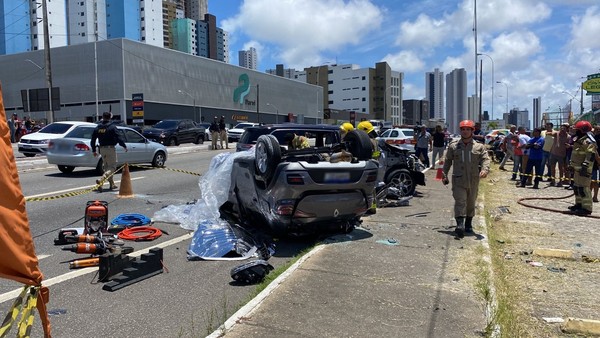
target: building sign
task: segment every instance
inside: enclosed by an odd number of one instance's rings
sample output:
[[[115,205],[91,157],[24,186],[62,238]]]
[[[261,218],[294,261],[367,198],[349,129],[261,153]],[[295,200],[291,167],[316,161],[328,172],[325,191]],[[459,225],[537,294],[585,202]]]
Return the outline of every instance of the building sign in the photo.
[[[137,94],[132,94],[132,111],[133,123],[143,123],[144,121],[144,106],[143,93],[135,93]]]
[[[250,80],[248,74],[244,73],[239,76],[238,81],[238,87],[234,89],[233,96],[233,102],[240,105],[249,106],[256,106],[256,101],[252,101],[245,98],[250,93]]]
[[[587,80],[582,84],[582,88],[587,91],[587,95],[600,94],[600,73],[596,73],[598,74],[592,74],[587,76]]]

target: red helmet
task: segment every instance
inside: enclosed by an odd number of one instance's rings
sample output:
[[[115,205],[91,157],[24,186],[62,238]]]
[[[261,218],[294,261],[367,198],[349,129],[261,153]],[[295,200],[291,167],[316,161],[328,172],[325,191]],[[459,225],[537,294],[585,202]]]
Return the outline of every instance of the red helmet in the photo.
[[[586,133],[592,130],[592,126],[590,122],[586,121],[580,121],[575,124],[574,129],[578,129],[585,133]]]
[[[460,128],[467,127],[472,129],[473,131],[475,128],[475,123],[471,120],[464,120],[460,122],[459,127]]]

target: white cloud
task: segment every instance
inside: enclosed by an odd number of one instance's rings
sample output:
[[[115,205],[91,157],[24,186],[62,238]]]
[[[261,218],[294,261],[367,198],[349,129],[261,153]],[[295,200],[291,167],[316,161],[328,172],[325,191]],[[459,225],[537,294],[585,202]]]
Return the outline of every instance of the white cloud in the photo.
[[[498,0],[494,1],[479,1],[477,6],[478,30],[482,32],[486,32],[490,33],[502,31],[508,29],[518,29],[528,25],[541,22],[549,18],[552,12],[551,8],[545,2],[538,2],[530,0]],[[462,9],[473,14],[472,0],[466,0]]]
[[[580,50],[584,50],[592,48],[600,48],[600,39],[597,38],[600,36],[600,11],[598,7],[594,6],[589,8],[588,8],[583,16],[576,16],[572,18],[572,25],[571,34],[572,36],[570,46],[573,48]]]
[[[379,30],[382,19],[382,11],[367,0],[353,0],[349,1],[335,0],[305,0],[301,1],[287,0],[274,1],[270,0],[245,0],[241,7],[238,15],[222,22],[222,28],[230,33],[241,32],[253,39],[278,46],[281,50],[280,54],[275,56],[275,59],[281,59],[291,67],[304,67],[311,61],[320,60],[322,52],[337,52],[350,45],[359,45],[370,33]],[[265,15],[265,13],[277,13],[277,15]]]
[[[532,32],[528,31],[514,31],[501,34],[492,40],[491,45],[490,43],[494,55],[497,59],[496,64],[501,69],[506,66],[514,69],[518,69],[521,67],[525,67],[530,63],[529,58],[534,56],[543,50],[542,49],[539,38]]]
[[[406,73],[413,73],[423,71],[425,66],[425,62],[420,59],[414,51],[403,50],[395,54],[388,54],[380,61],[384,61],[388,63],[392,69]]]
[[[420,14],[414,22],[401,22],[399,35],[396,40],[396,44],[402,47],[415,47],[426,48],[436,46],[442,43],[447,37],[452,35],[452,29],[449,29],[450,25],[448,25],[446,20],[441,19],[435,20],[424,14]]]

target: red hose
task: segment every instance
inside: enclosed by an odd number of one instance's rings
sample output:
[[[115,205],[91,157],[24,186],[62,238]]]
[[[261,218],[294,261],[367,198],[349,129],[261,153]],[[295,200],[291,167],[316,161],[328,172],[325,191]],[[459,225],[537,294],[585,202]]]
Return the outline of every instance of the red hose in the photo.
[[[127,228],[122,231],[118,233],[118,237],[123,240],[142,241],[151,241],[161,236],[163,232],[159,229],[154,227],[146,226],[139,226],[135,227]]]

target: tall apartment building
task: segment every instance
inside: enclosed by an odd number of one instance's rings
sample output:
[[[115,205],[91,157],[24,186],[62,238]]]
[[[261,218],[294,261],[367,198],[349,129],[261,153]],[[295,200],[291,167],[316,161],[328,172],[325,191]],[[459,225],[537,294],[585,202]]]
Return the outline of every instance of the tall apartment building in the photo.
[[[269,74],[287,78],[292,79],[298,79],[298,72],[293,68],[284,68],[284,64],[277,64],[275,69],[267,69],[265,72]]]
[[[480,98],[476,95],[472,95],[468,97],[467,103],[468,109],[467,118],[476,122],[481,122],[480,119]],[[481,119],[483,119],[483,115],[482,114]]]
[[[357,65],[348,64],[342,65],[324,65],[306,68],[297,74],[297,80],[323,87],[322,92],[317,92],[317,100],[323,100],[323,108],[336,111],[355,112],[357,121],[364,119],[380,119],[390,121],[395,124],[400,124],[401,112],[403,73],[391,70],[386,62],[376,64],[375,68],[361,68]]]
[[[422,124],[429,119],[429,102],[426,100],[422,100],[411,99],[402,101],[403,115],[404,124],[411,125],[418,125]]]
[[[227,32],[216,26],[216,17],[210,14],[206,14],[203,20],[197,21],[198,51],[198,56],[200,56],[229,63],[229,49],[228,36]]]
[[[426,99],[430,102],[429,109],[429,119],[440,119],[444,118],[444,76],[443,72],[440,72],[438,68],[435,68],[433,72],[427,72],[425,80],[426,80],[426,91],[425,95]]]
[[[186,18],[177,19],[171,20],[170,25],[170,31],[172,32],[173,36],[171,43],[172,45],[172,49],[193,55],[198,55],[198,47],[197,26],[197,22],[194,20]]]
[[[163,0],[163,44],[165,48],[173,49],[173,40],[175,37],[171,29],[171,22],[176,19],[181,19],[185,17],[185,10],[184,0]]]
[[[511,108],[510,113],[504,113],[504,120],[509,124],[513,124],[519,127],[524,127],[528,129],[530,128],[529,113],[527,109],[521,110],[517,107],[516,107],[512,109]]]
[[[106,8],[105,0],[94,0],[92,1],[81,1],[71,2],[68,8],[68,45],[72,45],[97,41],[106,39],[107,35]]]
[[[185,17],[198,21],[205,19],[205,15],[208,14],[208,0],[183,0],[185,7]]]
[[[449,131],[456,134],[459,133],[459,122],[462,120],[467,119],[467,75],[464,68],[458,68],[460,69],[455,69],[446,75],[446,121]]]
[[[542,127],[542,116],[541,101],[541,97],[538,97],[533,99],[533,124],[534,128],[537,127]]]
[[[246,68],[255,70],[258,68],[257,65],[258,62],[256,49],[253,47],[251,47],[247,50],[241,50],[238,52],[239,66]]]

